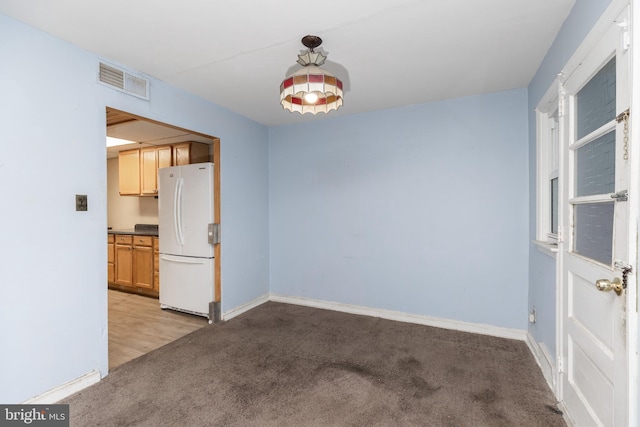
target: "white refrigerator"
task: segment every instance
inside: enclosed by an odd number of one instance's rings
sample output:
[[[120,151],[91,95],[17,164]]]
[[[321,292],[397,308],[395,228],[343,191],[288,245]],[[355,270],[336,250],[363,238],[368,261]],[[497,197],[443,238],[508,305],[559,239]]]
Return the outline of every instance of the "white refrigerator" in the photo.
[[[176,310],[207,317],[210,323],[213,321],[214,293],[214,192],[213,163],[202,163],[162,168],[158,170],[159,261],[160,287],[159,297],[161,308]]]

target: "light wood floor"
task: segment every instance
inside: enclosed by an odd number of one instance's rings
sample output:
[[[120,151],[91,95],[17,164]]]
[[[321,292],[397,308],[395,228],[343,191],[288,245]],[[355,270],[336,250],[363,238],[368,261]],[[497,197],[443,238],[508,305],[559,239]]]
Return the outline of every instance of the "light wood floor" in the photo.
[[[109,366],[110,370],[126,362],[162,346],[208,324],[207,318],[168,310],[161,310],[158,299],[112,290],[108,290],[108,326]]]

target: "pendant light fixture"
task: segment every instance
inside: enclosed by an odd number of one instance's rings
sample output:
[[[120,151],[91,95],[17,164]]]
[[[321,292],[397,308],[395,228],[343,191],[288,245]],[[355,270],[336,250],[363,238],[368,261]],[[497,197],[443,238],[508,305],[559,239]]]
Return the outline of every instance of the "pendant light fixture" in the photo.
[[[298,63],[304,67],[288,77],[280,84],[280,101],[283,108],[293,112],[316,114],[320,112],[327,113],[332,110],[336,110],[343,105],[343,82],[327,71],[319,67],[326,59],[326,55],[313,50],[322,44],[322,38],[312,35],[308,35],[302,38],[302,44],[309,49],[304,53],[298,56]]]

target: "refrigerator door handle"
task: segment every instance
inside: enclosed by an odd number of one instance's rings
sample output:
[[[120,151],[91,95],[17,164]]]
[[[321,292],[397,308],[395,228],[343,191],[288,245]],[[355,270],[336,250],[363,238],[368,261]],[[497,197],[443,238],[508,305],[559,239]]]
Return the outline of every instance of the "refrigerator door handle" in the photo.
[[[161,259],[166,261],[185,264],[203,264],[205,261],[205,259],[196,258],[180,257],[171,257],[163,255],[161,255]]]
[[[184,179],[182,178],[178,178],[174,195],[174,228],[177,242],[180,246],[184,245],[184,236],[182,230],[182,199]]]

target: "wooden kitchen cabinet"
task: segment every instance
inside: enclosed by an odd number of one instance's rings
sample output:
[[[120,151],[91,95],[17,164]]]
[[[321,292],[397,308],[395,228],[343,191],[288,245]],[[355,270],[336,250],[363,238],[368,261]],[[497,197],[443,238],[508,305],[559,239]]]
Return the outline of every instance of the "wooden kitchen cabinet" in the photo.
[[[153,240],[154,260],[153,264],[154,270],[153,289],[159,292],[159,285],[160,287],[159,278],[159,238],[154,236]]]
[[[114,282],[119,285],[128,286],[132,286],[133,282],[133,254],[132,235],[115,235],[115,278]]]
[[[141,191],[140,184],[140,152],[139,148],[134,150],[128,150],[119,152],[119,192],[121,196],[128,195],[140,195]]]
[[[173,148],[170,144],[165,146],[160,146],[156,148],[157,156],[157,167],[158,169],[166,167],[169,167],[173,165]]]
[[[108,241],[109,248],[113,247],[113,265],[111,261],[111,249],[109,249],[108,269],[114,273],[108,273],[108,283],[110,288],[155,297],[159,297],[159,241],[158,237],[123,234],[108,234]]]
[[[158,196],[157,169],[172,166],[206,162],[210,161],[208,144],[193,142],[185,142],[174,144],[123,151],[119,152],[119,190],[121,196]]]
[[[158,190],[157,179],[158,162],[157,149],[154,147],[148,148],[140,149],[140,178],[141,182],[140,195],[157,195]]]
[[[133,261],[134,265],[133,272],[133,286],[138,287],[152,289],[153,287],[154,271],[154,254],[151,236],[133,236]]]
[[[114,235],[108,233],[107,245],[108,243],[108,283],[113,283],[115,280],[115,240]]]
[[[209,162],[209,145],[195,142],[184,142],[186,143],[173,144],[173,165],[183,165],[195,163]]]

